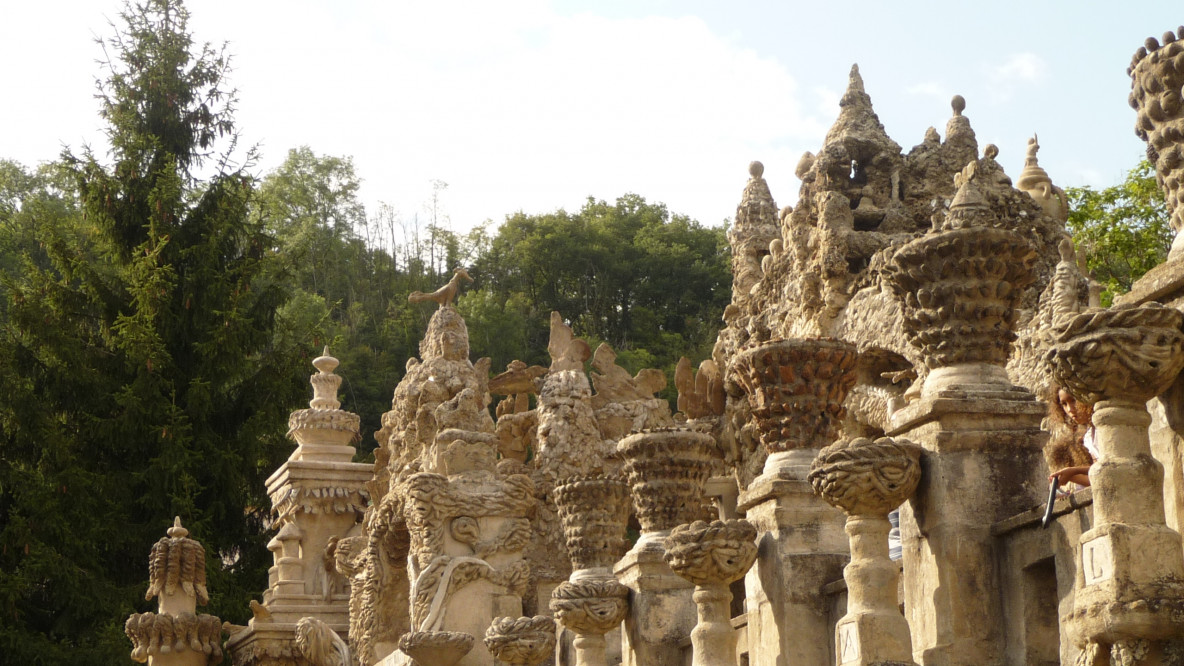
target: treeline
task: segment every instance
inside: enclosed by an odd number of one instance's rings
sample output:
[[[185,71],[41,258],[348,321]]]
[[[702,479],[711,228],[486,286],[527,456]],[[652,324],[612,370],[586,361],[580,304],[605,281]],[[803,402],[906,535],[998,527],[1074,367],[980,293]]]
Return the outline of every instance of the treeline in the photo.
[[[458,234],[446,226],[437,204],[423,217],[402,218],[386,207],[367,211],[357,197],[359,179],[350,160],[296,148],[276,171],[257,177],[249,166],[254,155],[233,151],[236,136],[225,52],[195,43],[186,28],[187,12],[179,0],[148,0],[125,9],[118,34],[108,41],[99,99],[111,146],[110,156],[72,150],[34,170],[0,159],[0,479],[0,650],[7,664],[124,664],[129,657],[121,623],[130,613],[152,609],[144,600],[149,548],[178,514],[207,551],[211,605],[206,611],[240,624],[267,583],[267,500],[263,482],[294,446],[284,438],[288,413],[309,401],[310,361],[326,343],[341,361],[343,407],[363,415],[363,455],[375,445],[372,436],[435,305],[409,305],[406,294],[440,287],[456,266],[467,266],[474,280],[456,302],[469,324],[473,357],[491,356],[495,372],[515,358],[545,365],[548,314],[558,309],[582,336],[614,345],[628,370],[659,366],[670,374],[679,356],[707,357],[729,294],[728,252],[723,229],[707,228],[632,194],[611,202],[589,199],[578,212],[511,216],[501,225]]]

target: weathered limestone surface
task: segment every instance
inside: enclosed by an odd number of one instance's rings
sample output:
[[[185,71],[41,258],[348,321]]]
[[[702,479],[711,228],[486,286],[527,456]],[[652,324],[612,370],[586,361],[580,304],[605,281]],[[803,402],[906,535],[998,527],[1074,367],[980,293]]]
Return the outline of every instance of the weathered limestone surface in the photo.
[[[222,639],[222,624],[218,617],[196,613],[197,604],[205,605],[209,602],[206,586],[205,551],[199,542],[188,538],[188,533],[177,516],[173,526],[167,530],[167,537],[160,539],[152,548],[149,563],[149,585],[145,600],[158,599],[158,611],[129,615],[125,624],[125,633],[132,642],[131,658],[136,662],[159,666],[205,666],[219,663],[223,660]]]

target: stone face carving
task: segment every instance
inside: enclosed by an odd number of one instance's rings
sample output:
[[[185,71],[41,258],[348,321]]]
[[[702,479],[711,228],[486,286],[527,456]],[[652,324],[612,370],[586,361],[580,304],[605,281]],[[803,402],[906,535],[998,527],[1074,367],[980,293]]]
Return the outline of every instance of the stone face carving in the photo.
[[[743,351],[736,356],[730,373],[731,379],[747,397],[755,419],[761,442],[771,456],[767,469],[785,456],[775,455],[803,449],[817,449],[833,441],[844,413],[843,400],[855,381],[856,356],[854,346],[837,340],[817,339],[793,339],[772,341]]]
[[[305,617],[298,622],[295,633],[295,643],[304,659],[312,666],[350,666],[352,663],[349,650],[344,641],[330,628],[324,622],[312,617]]]
[[[1151,641],[1156,653],[1165,648],[1164,639],[1180,635],[1179,617],[1184,613],[1184,557],[1178,533],[1166,526],[1162,491],[1163,466],[1151,456],[1146,402],[1166,389],[1184,367],[1184,312],[1150,303],[1079,314],[1058,334],[1047,356],[1055,377],[1079,399],[1094,403],[1093,419],[1100,458],[1089,470],[1094,502],[1094,527],[1080,536],[1080,559],[1072,613],[1066,618],[1078,641],[1112,645],[1133,641]]]
[[[446,285],[430,293],[415,291],[408,295],[408,301],[412,303],[431,301],[438,303],[440,308],[451,307],[458,293],[462,279],[472,283],[472,279],[463,267],[459,267],[453,270],[453,276]]]
[[[745,520],[716,521],[709,523],[701,521],[676,527],[665,541],[665,559],[675,573],[695,584],[696,589],[693,596],[698,612],[698,622],[691,633],[693,655],[692,666],[722,666],[736,664],[736,635],[731,626],[730,609],[732,594],[728,586],[743,577],[754,562],[757,554],[757,529]]]
[[[138,663],[150,662],[159,666],[219,664],[223,658],[221,642],[222,624],[219,618],[206,614],[195,614],[196,606],[208,604],[204,548],[196,541],[188,538],[188,533],[177,516],[173,526],[167,530],[167,536],[152,546],[149,562],[149,585],[145,600],[158,599],[158,611],[130,615],[125,624],[125,633],[132,642],[131,658]]]
[[[1067,220],[1068,212],[1068,204],[1066,196],[1063,190],[1053,184],[1050,177],[1038,163],[1037,153],[1040,147],[1036,135],[1029,139],[1024,167],[1016,182],[1017,189],[1025,192],[1037,202],[1046,215],[1063,223]]]
[[[554,650],[556,641],[554,619],[544,616],[514,618],[506,617],[497,618],[489,627],[484,637],[484,643],[491,653],[504,663],[531,665],[541,664]]]
[[[1169,257],[1174,259],[1179,256],[1182,243],[1179,233],[1184,225],[1184,155],[1184,69],[1181,65],[1184,47],[1184,26],[1174,34],[1169,31],[1164,33],[1162,43],[1151,36],[1135,54],[1127,71],[1132,79],[1132,89],[1129,99],[1130,105],[1137,111],[1136,134],[1147,143],[1147,157],[1155,165],[1158,183],[1164,192],[1172,228],[1177,232]]]
[[[891,527],[887,515],[913,494],[920,479],[921,448],[910,442],[885,438],[874,440],[859,438],[836,443],[823,449],[813,463],[809,477],[816,493],[849,515],[845,527],[851,543],[851,562],[844,571],[848,594],[847,613],[836,625],[836,653],[840,664],[912,664],[912,648],[908,624],[897,608],[897,567],[889,557],[888,534]]]
[[[576,666],[607,666],[605,634],[618,627],[627,615],[629,589],[614,579],[568,581],[563,582],[553,591],[550,607],[561,624],[577,634],[574,644],[576,651]]]

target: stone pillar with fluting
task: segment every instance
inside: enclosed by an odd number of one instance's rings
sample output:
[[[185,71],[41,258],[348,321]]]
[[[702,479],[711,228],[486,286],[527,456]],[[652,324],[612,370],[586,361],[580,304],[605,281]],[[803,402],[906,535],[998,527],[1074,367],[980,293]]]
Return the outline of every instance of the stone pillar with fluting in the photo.
[[[747,395],[761,443],[769,454],[763,471],[739,497],[738,507],[760,533],[758,559],[745,578],[749,644],[751,663],[755,666],[776,666],[782,663],[831,666],[828,606],[818,590],[842,576],[842,568],[849,558],[842,513],[814,495],[806,476],[817,452],[837,439],[846,394],[855,383],[857,354],[853,345],[834,339],[787,339],[773,341],[741,351],[729,366],[729,393]]]
[[[697,605],[698,621],[691,633],[692,649],[692,666],[737,666],[737,636],[732,626],[730,610],[732,598],[730,584],[743,577],[753,564],[757,555],[756,528],[745,520],[717,520],[710,523],[702,521],[676,527],[665,541],[665,558],[673,571],[695,585],[693,599]]]
[[[906,339],[926,373],[918,398],[891,414],[887,436],[907,438],[925,449],[927,482],[900,511],[906,613],[911,633],[914,661],[925,666],[953,666],[1004,662],[1006,620],[997,591],[1001,586],[991,525],[1042,503],[1048,488],[1042,449],[1048,435],[1039,428],[1046,409],[1029,391],[1010,382],[1006,367],[1011,351],[1020,300],[1034,279],[1035,249],[1025,236],[1034,207],[1028,196],[1016,191],[996,161],[997,147],[988,145],[983,158],[969,163],[955,179],[958,189],[948,210],[934,216],[935,228],[898,249],[881,273],[884,286],[899,302]]]
[[[890,559],[888,537],[891,526],[887,515],[913,494],[920,479],[920,447],[904,440],[858,438],[850,441],[841,441],[823,449],[815,460],[809,477],[815,491],[827,501],[847,513],[846,530],[851,544],[851,561],[844,569],[847,592],[847,613],[837,623],[835,641],[836,663],[846,665],[913,664],[909,627],[898,606],[897,591],[898,576],[896,563]]]
[[[629,486],[623,477],[612,475],[593,475],[570,478],[554,489],[554,498],[563,527],[567,551],[572,563],[573,571],[569,580],[561,583],[553,590],[550,608],[562,625],[577,635],[574,642],[577,666],[608,666],[606,635],[620,626],[628,610],[629,588],[618,582],[611,569],[629,547],[626,532],[630,508]]]
[[[633,593],[623,632],[622,666],[682,666],[682,642],[695,626],[696,618],[692,585],[671,570],[664,558],[664,541],[674,527],[706,517],[707,511],[704,490],[717,449],[715,439],[709,434],[686,427],[676,427],[637,432],[621,440],[617,449],[625,461],[624,466],[641,532],[638,542],[615,566],[614,573]]]
[[[518,617],[503,617],[495,618],[485,633],[484,642],[489,652],[503,664],[534,666],[542,663],[554,653],[556,640],[554,620],[548,616]]]
[[[196,606],[208,604],[204,548],[197,541],[188,538],[188,533],[177,516],[173,526],[167,530],[167,537],[161,539],[152,547],[149,566],[150,582],[145,599],[158,599],[158,611],[130,615],[126,622],[125,632],[133,644],[131,660],[153,666],[206,666],[220,663],[223,659],[222,642],[222,624],[219,618],[206,614],[196,614]]]
[[[1077,399],[1094,404],[1093,420],[1100,457],[1089,470],[1093,500],[1094,526],[1081,535],[1078,551],[1080,562],[1076,576],[1073,609],[1067,618],[1072,635],[1091,653],[1109,649],[1114,654],[1137,654],[1139,659],[1116,662],[1127,664],[1159,664],[1165,639],[1184,635],[1184,557],[1179,534],[1166,525],[1162,492],[1163,466],[1152,457],[1148,430],[1151,420],[1146,403],[1169,387],[1184,366],[1184,312],[1152,304],[1135,307],[1119,307],[1080,314],[1059,331],[1047,358],[1056,377]]]

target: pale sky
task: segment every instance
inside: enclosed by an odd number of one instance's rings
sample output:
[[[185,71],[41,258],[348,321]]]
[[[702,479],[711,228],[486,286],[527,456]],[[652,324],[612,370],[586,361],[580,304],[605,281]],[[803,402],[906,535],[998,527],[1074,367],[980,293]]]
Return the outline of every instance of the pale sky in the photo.
[[[1114,184],[1141,158],[1144,144],[1134,135],[1126,66],[1144,39],[1184,24],[1181,2],[825,2],[624,0],[613,2],[527,0],[433,1],[190,0],[191,28],[197,41],[229,42],[239,100],[237,119],[244,142],[261,148],[260,174],[280,164],[289,149],[306,144],[319,154],[353,157],[368,211],[387,201],[404,217],[423,212],[434,179],[449,183],[440,200],[456,231],[518,211],[577,210],[588,195],[610,200],[631,191],[711,225],[733,216],[752,159],[761,160],[778,205],[796,204],[798,183],[792,172],[804,150],[817,151],[837,111],[851,63],[858,63],[873,103],[888,132],[907,152],[932,124],[943,134],[952,94],[962,94],[981,146],[996,142],[1007,173],[1018,176],[1028,136],[1039,133],[1041,164],[1059,186]],[[102,145],[93,81],[101,74],[94,36],[109,36],[122,4],[116,0],[4,0],[0,16],[0,156],[31,165],[56,158],[63,146]]]

